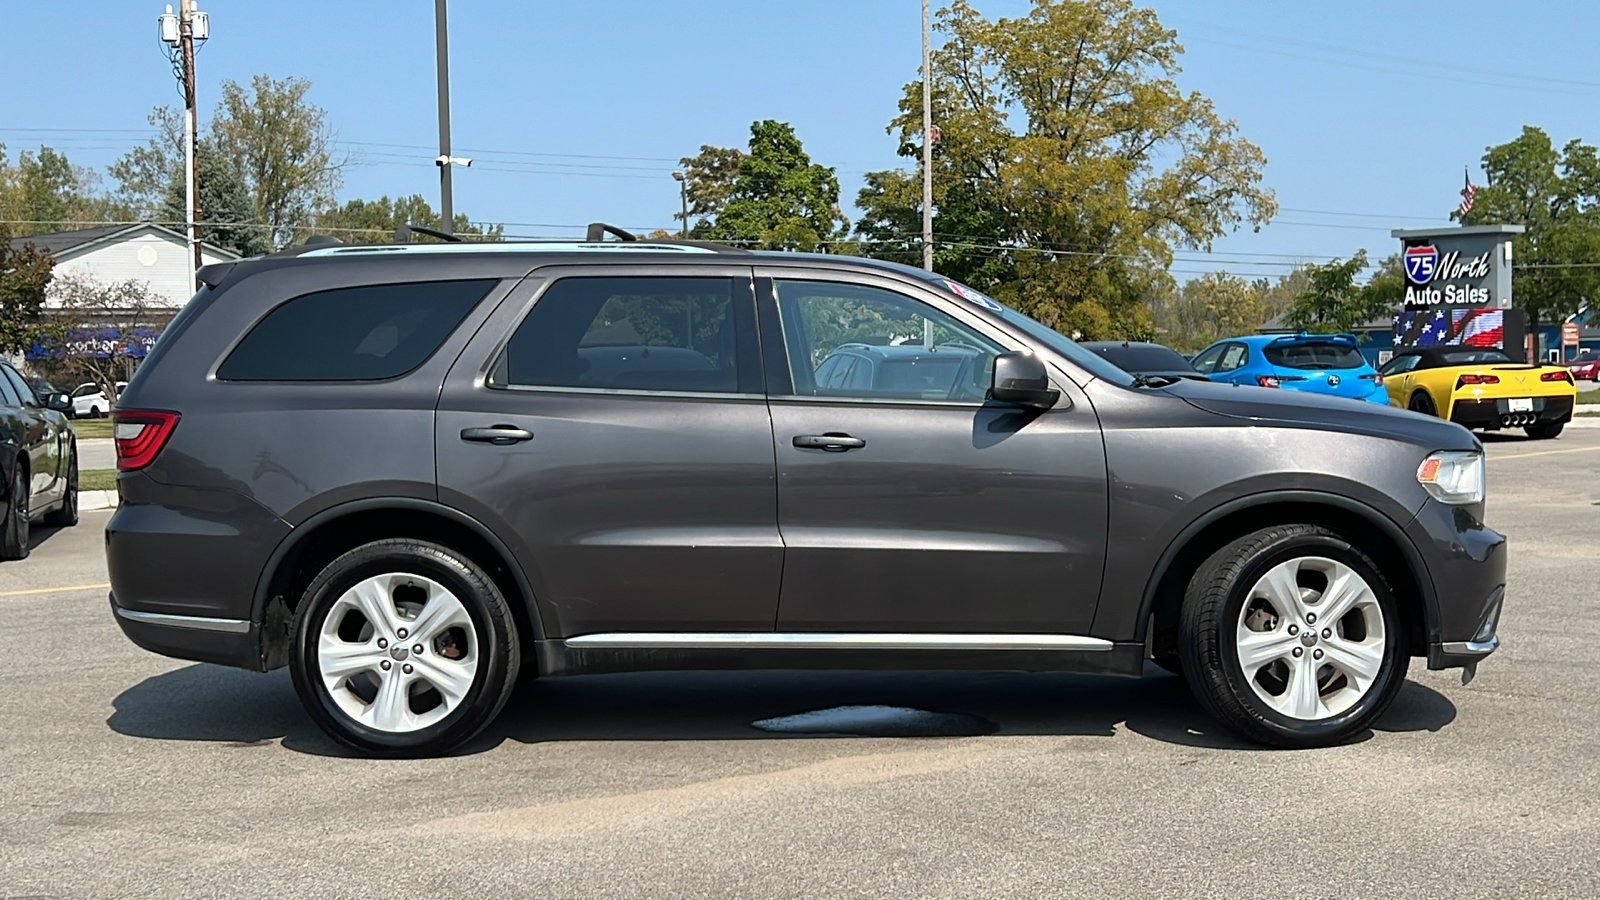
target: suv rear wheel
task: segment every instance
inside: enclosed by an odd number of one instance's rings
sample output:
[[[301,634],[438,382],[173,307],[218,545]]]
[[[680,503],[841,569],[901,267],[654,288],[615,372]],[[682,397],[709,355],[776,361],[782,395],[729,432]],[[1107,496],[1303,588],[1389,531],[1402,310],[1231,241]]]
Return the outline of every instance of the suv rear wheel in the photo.
[[[508,698],[515,683],[519,658],[516,629],[504,599],[489,577],[468,558],[449,548],[417,540],[395,539],[372,542],[345,553],[327,566],[308,587],[296,612],[291,668],[295,689],[312,719],[335,740],[370,754],[390,756],[422,756],[440,754],[468,740],[493,720]]]
[[[1182,609],[1180,647],[1186,678],[1203,706],[1219,719],[1253,740],[1281,747],[1300,748],[1333,745],[1364,731],[1389,707],[1403,684],[1409,661],[1405,624],[1396,597],[1369,556],[1331,530],[1313,525],[1285,525],[1253,532],[1219,550],[1202,565],[1188,585]]]

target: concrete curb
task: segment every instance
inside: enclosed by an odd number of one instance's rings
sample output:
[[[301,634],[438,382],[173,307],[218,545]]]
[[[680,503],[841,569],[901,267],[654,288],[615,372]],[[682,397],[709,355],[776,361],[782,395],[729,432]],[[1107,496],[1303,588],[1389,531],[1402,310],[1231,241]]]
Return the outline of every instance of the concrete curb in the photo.
[[[79,511],[88,511],[115,508],[119,503],[119,496],[116,490],[101,490],[99,491],[81,491],[79,495]]]

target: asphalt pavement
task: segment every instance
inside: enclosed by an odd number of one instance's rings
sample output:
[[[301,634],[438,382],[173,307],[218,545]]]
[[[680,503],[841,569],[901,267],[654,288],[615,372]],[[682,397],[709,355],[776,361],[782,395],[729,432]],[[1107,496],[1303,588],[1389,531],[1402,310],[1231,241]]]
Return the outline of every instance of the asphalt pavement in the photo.
[[[1600,896],[1600,773],[1597,561],[1600,557],[1600,429],[1580,428],[1547,442],[1489,437],[1490,523],[1512,539],[1505,644],[1470,685],[1416,663],[1399,700],[1371,734],[1338,749],[1270,752],[1240,742],[1202,713],[1180,679],[1151,671],[1145,680],[1006,674],[729,673],[621,675],[535,681],[521,688],[493,729],[455,757],[422,762],[352,759],[319,733],[300,710],[285,672],[260,675],[154,657],[124,640],[107,610],[101,530],[110,512],[87,513],[77,529],[39,534],[32,559],[0,567],[0,897],[62,897],[849,897],[1584,897]],[[751,722],[863,704],[922,712],[855,714],[843,725],[875,736],[815,736]]]

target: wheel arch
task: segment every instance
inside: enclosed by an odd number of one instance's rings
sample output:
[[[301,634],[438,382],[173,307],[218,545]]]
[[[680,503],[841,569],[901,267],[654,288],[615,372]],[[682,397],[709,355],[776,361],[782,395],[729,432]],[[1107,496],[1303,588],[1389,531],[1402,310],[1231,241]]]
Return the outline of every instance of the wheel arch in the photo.
[[[414,498],[392,497],[351,501],[328,508],[306,519],[289,533],[272,552],[258,577],[252,608],[252,621],[260,625],[263,671],[287,664],[293,612],[305,587],[330,562],[348,550],[374,540],[403,537],[432,541],[466,554],[484,568],[508,602],[528,653],[544,633],[528,578],[507,545],[485,525],[460,511],[436,502]]]
[[[1155,655],[1175,651],[1178,616],[1187,583],[1203,561],[1218,549],[1243,534],[1274,525],[1298,523],[1323,525],[1340,532],[1372,557],[1404,603],[1411,656],[1426,654],[1430,637],[1438,631],[1438,607],[1433,582],[1420,552],[1399,524],[1373,507],[1348,497],[1313,491],[1276,491],[1241,497],[1213,508],[1189,524],[1166,548],[1150,575],[1142,597],[1139,618],[1139,637]]]

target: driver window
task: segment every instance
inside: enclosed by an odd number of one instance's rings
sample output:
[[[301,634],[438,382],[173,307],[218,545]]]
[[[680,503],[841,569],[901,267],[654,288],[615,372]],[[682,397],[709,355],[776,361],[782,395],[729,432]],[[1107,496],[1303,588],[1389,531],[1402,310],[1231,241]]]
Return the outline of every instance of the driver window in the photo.
[[[1221,372],[1231,371],[1239,368],[1247,363],[1248,353],[1248,347],[1241,343],[1230,343],[1224,347],[1220,361],[1216,367],[1216,371]]]
[[[994,358],[1004,349],[945,314],[921,302],[891,291],[856,284],[781,280],[776,283],[777,302],[795,395],[896,400],[926,400],[983,403],[990,385]]]
[[[1202,352],[1191,361],[1192,367],[1202,374],[1210,374],[1216,369],[1217,363],[1226,345],[1216,345]]]

